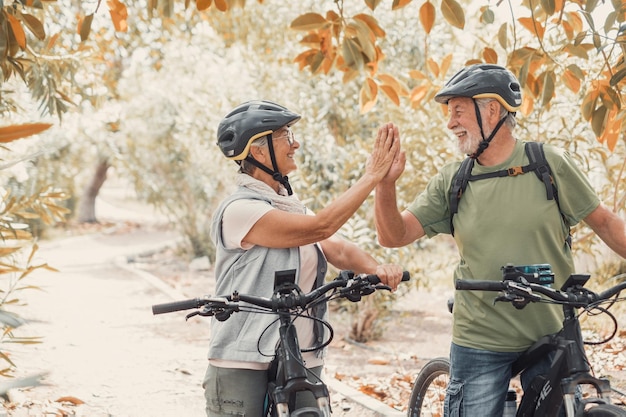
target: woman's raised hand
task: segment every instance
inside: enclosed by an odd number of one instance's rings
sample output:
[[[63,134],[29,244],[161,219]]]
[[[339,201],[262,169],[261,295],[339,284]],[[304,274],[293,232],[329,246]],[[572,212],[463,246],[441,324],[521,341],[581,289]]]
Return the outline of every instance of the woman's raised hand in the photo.
[[[374,147],[366,165],[366,173],[374,176],[379,181],[383,179],[387,174],[395,160],[397,160],[400,152],[400,143],[399,130],[397,126],[390,122],[385,124],[379,128]]]

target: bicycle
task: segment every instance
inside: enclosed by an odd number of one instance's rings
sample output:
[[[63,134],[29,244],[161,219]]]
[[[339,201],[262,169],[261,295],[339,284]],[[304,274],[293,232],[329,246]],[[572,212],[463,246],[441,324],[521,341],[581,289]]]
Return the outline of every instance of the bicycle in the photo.
[[[301,352],[322,349],[332,341],[334,334],[331,324],[322,320],[323,325],[329,330],[329,336],[321,345],[301,350],[293,322],[296,317],[314,318],[303,313],[315,305],[339,298],[345,298],[352,302],[359,302],[362,297],[381,289],[390,290],[388,286],[382,284],[376,275],[356,275],[351,271],[341,271],[335,279],[305,294],[301,290],[295,283],[296,270],[276,271],[274,289],[271,298],[262,297],[235,292],[230,295],[198,298],[154,305],[152,307],[153,314],[160,314],[192,309],[197,309],[185,317],[188,319],[197,315],[208,317],[213,316],[219,321],[227,320],[233,313],[241,311],[276,314],[279,322],[279,341],[275,349],[273,362],[271,366],[273,378],[268,385],[264,415],[275,417],[330,417],[331,411],[328,388],[324,382],[307,371],[302,359]],[[317,407],[308,407],[294,410],[295,394],[302,391],[310,391],[317,399]],[[408,281],[410,277],[409,273],[404,271],[402,281]]]
[[[564,318],[562,329],[557,333],[545,336],[536,342],[513,364],[512,377],[516,376],[545,355],[554,354],[548,375],[540,375],[531,382],[528,391],[524,392],[515,415],[519,417],[535,417],[556,416],[563,404],[566,417],[592,416],[597,417],[626,417],[626,409],[612,404],[610,400],[612,389],[607,379],[593,377],[584,349],[584,343],[576,308],[588,312],[595,310],[610,316],[614,324],[614,332],[603,341],[594,344],[606,343],[617,334],[617,319],[607,310],[616,302],[626,300],[618,295],[626,288],[626,281],[613,286],[598,294],[583,287],[591,276],[582,274],[570,275],[560,290],[553,289],[549,283],[537,278],[536,274],[516,273],[510,276],[512,265],[503,266],[503,281],[456,280],[455,285],[456,290],[486,291],[500,292],[493,302],[511,302],[517,309],[521,309],[531,302],[545,302],[563,305]],[[449,362],[447,358],[437,358],[428,362],[417,376],[412,390],[408,412],[409,417],[443,416],[443,406],[449,375]],[[590,397],[582,399],[575,397],[579,387],[590,387],[592,393]],[[626,273],[613,278],[617,280],[626,279]]]

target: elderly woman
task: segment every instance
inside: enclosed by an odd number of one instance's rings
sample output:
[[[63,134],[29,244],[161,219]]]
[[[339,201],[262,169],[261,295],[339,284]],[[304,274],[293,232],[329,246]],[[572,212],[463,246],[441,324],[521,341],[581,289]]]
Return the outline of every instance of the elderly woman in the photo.
[[[297,269],[296,282],[305,293],[323,284],[328,262],[339,269],[348,269],[360,273],[377,274],[384,283],[395,289],[401,280],[402,268],[396,265],[380,264],[371,256],[353,244],[335,235],[338,230],[354,213],[386,174],[399,151],[398,128],[389,122],[380,128],[363,176],[343,194],[316,214],[309,211],[292,191],[287,175],[297,168],[294,156],[300,145],[290,128],[302,117],[270,101],[249,101],[238,106],[225,116],[218,128],[218,145],[225,156],[239,165],[236,191],[222,202],[213,217],[212,236],[216,249],[215,277],[217,281],[216,294],[227,294],[235,291],[267,297],[272,295],[275,270]],[[207,416],[262,416],[267,384],[267,371],[278,336],[274,316],[241,312],[222,322],[213,319],[209,355],[209,365],[203,384],[206,400]],[[297,319],[295,323],[298,338],[302,347],[318,346],[324,338],[323,331],[314,324],[314,320]],[[303,353],[307,369],[319,377],[323,366],[323,350]],[[315,406],[314,397],[307,392],[298,393],[297,408]],[[324,317],[327,308],[323,304],[307,314],[316,317]]]

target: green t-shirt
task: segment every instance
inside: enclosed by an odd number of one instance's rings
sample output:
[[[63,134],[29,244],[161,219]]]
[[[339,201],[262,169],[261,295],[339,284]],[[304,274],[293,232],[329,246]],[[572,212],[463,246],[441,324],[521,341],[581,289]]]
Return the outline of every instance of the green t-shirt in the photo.
[[[589,182],[566,152],[546,144],[544,150],[557,187],[561,209],[566,218],[568,225],[562,220],[556,201],[547,199],[545,186],[532,171],[523,175],[470,181],[459,203],[458,211],[454,218],[454,237],[459,248],[460,262],[454,273],[454,279],[502,280],[501,267],[510,263],[514,265],[550,264],[555,275],[554,287],[558,289],[575,269],[570,249],[566,242],[569,226],[573,226],[597,208],[600,201]],[[536,303],[530,304],[518,311],[509,303],[492,303],[498,293],[474,291],[455,291],[453,342],[461,346],[503,352],[523,351],[542,336],[559,331],[562,323],[562,309],[558,306]],[[420,222],[429,237],[442,233],[450,234],[449,188],[461,162],[445,165],[408,208]],[[509,159],[497,166],[485,167],[476,163],[471,174],[475,175],[529,164],[522,141],[518,141]]]

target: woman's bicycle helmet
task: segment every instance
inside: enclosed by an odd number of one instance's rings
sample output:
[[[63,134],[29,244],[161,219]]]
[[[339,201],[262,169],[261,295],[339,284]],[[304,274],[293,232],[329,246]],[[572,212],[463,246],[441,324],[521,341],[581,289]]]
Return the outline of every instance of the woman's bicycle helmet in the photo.
[[[240,104],[225,116],[218,126],[217,135],[217,144],[227,159],[233,160],[239,164],[244,159],[271,175],[276,180],[285,186],[289,194],[292,194],[287,176],[283,176],[277,169],[272,139],[273,132],[287,125],[292,125],[300,120],[301,116],[276,103],[264,100],[255,100]],[[267,135],[269,149],[273,170],[269,169],[252,158],[249,154],[250,147],[253,141]]]
[[[435,97],[435,101],[446,105],[452,97],[466,97],[474,99],[476,114],[483,140],[478,149],[471,157],[475,159],[486,149],[493,138],[506,119],[506,117],[500,120],[489,137],[485,140],[480,112],[475,100],[481,98],[492,98],[496,100],[510,113],[514,115],[520,109],[522,102],[521,87],[516,77],[506,68],[491,64],[474,64],[459,71],[448,81]]]

